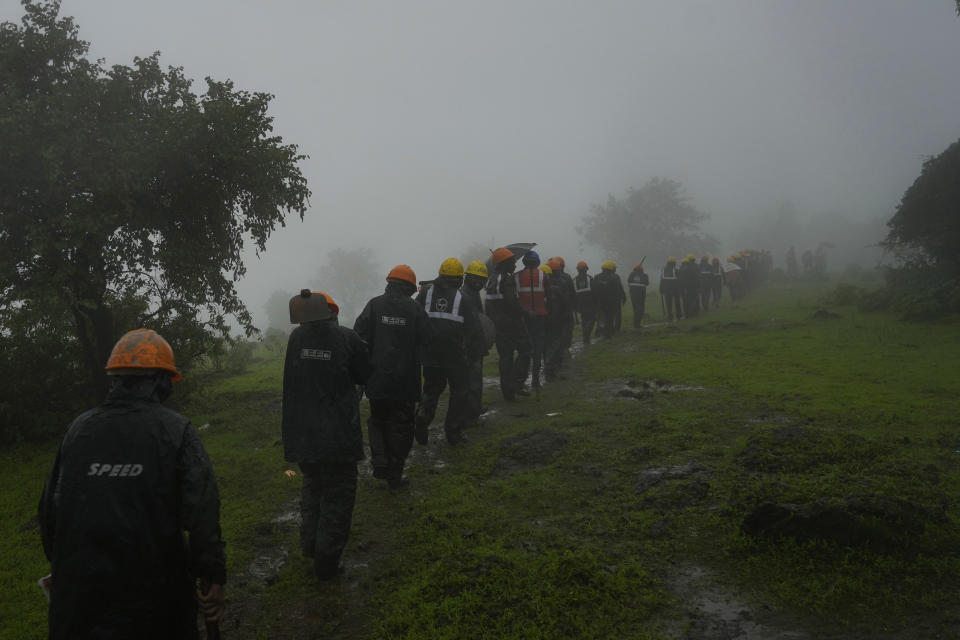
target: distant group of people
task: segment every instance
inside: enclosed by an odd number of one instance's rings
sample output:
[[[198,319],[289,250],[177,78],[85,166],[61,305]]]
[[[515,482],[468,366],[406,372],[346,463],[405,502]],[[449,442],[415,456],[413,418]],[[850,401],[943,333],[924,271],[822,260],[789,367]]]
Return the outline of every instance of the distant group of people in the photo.
[[[746,249],[729,256],[725,265],[721,265],[719,257],[702,256],[698,262],[694,254],[690,254],[678,263],[675,257],[668,258],[661,275],[659,290],[663,301],[665,320],[692,318],[710,309],[719,307],[724,285],[728,288],[731,301],[742,299],[748,290],[766,279],[772,266],[771,254],[765,250],[752,250]]]
[[[370,401],[367,431],[373,475],[395,490],[409,485],[403,471],[414,440],[426,446],[442,392],[449,386],[449,400],[443,424],[446,441],[455,446],[468,440],[463,431],[482,422],[483,357],[497,347],[500,392],[510,402],[539,390],[541,369],[547,381],[562,377],[578,317],[584,346],[590,345],[594,329],[608,339],[621,329],[622,307],[628,298],[614,262],[607,259],[594,277],[585,261],[576,263],[576,277],[566,273],[564,260],[557,255],[542,263],[536,251],[500,247],[487,262],[473,261],[465,268],[456,257],[442,261],[435,279],[419,283],[411,267],[399,264],[387,273],[385,292],[368,302],[351,329],[339,325],[337,302],[326,292],[305,290],[290,300],[291,331],[284,361],[281,431],[285,458],[302,470],[300,549],[322,581],[338,575],[349,534],[358,486],[358,462],[364,458],[360,405],[362,394]],[[127,332],[115,345],[106,368],[113,382],[105,403],[71,423],[45,486],[38,513],[44,547],[51,564],[50,637],[196,638],[197,607],[211,626],[224,614],[225,559],[219,523],[219,500],[214,472],[201,441],[187,419],[161,405],[180,378],[169,343],[149,329]],[[689,317],[718,304],[724,281],[735,299],[769,269],[769,253],[745,251],[730,257],[724,270],[717,259],[668,259],[659,283],[668,319]],[[635,328],[642,325],[650,280],[640,261],[627,277]]]

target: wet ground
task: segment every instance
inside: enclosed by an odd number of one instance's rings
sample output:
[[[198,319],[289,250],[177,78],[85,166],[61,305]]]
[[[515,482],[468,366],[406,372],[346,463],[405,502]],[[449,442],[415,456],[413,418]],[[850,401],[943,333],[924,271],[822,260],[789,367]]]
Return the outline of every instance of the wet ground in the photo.
[[[782,614],[761,603],[753,601],[709,568],[679,560],[673,569],[661,577],[680,605],[679,617],[658,623],[659,630],[669,637],[685,640],[854,640],[867,637],[895,640],[960,637],[931,628],[923,628],[922,622],[908,633],[865,636],[836,630],[804,631],[816,622]],[[363,540],[355,540],[344,558],[345,570],[343,579],[319,585],[316,600],[305,610],[287,613],[287,637],[304,639],[317,637],[334,638],[354,637],[355,630],[341,625],[342,619],[356,613],[370,593],[371,566],[379,564],[378,556],[386,556],[396,550],[373,548]],[[301,561],[299,550],[275,545],[277,531],[289,540],[299,526],[300,519],[298,499],[284,505],[275,518],[259,527],[258,532],[263,534],[264,545],[240,575],[231,578],[234,585],[224,629],[239,631],[246,619],[258,619],[259,593],[263,587],[273,584],[288,561]],[[553,453],[567,444],[562,435],[544,429],[524,434],[503,444],[505,454],[495,473],[503,475],[548,462]],[[632,402],[660,394],[704,391],[703,387],[662,380],[637,380],[617,379],[598,384],[603,395],[620,397]],[[443,398],[437,412],[438,419],[430,426],[430,446],[414,445],[407,466],[441,470],[448,465],[441,417],[446,413],[446,402]],[[635,491],[649,491],[661,482],[697,480],[703,468],[664,467],[647,469]],[[483,416],[488,426],[504,417],[497,376],[484,376],[485,399],[491,403]],[[568,372],[568,379],[554,384],[577,384],[576,364]],[[372,471],[369,461],[362,461],[359,466],[361,476],[370,476]],[[578,340],[570,350],[574,359],[582,353],[582,344]],[[317,620],[329,621],[330,626],[317,635]],[[309,563],[303,562],[305,572],[309,572]]]

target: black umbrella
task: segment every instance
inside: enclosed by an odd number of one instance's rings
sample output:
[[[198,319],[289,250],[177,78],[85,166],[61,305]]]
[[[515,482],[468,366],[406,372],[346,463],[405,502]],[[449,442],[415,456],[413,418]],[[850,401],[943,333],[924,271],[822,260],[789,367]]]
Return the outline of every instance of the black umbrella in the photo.
[[[534,247],[538,244],[537,243],[525,242],[518,243],[513,243],[504,246],[513,253],[514,257],[520,258]],[[486,261],[488,272],[492,273],[493,271],[492,254]]]

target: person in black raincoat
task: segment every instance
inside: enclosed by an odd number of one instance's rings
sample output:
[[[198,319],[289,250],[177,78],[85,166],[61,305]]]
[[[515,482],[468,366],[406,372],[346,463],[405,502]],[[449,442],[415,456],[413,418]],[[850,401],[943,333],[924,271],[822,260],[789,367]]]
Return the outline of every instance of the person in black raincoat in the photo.
[[[312,558],[317,579],[324,580],[334,578],[340,572],[340,558],[348,540],[357,490],[357,464],[364,456],[356,385],[365,385],[371,373],[371,364],[367,346],[355,331],[338,325],[336,304],[326,293],[305,291],[306,297],[325,300],[327,304],[318,306],[314,315],[305,316],[289,337],[284,365],[282,415],[282,435],[285,459],[299,464],[303,477],[301,500],[301,551],[305,557]]]
[[[691,254],[683,260],[678,271],[678,280],[681,291],[684,315],[685,318],[692,318],[698,316],[699,312],[699,270],[694,256]]]
[[[699,265],[699,277],[698,281],[700,309],[705,313],[710,309],[711,303],[711,297],[713,293],[713,270],[710,264],[709,256],[705,255],[701,259]]]
[[[553,381],[560,377],[560,372],[567,349],[566,340],[567,320],[571,313],[570,298],[566,289],[567,285],[562,276],[552,269],[556,261],[552,260],[546,267],[546,272],[548,276],[545,289],[545,301],[547,312],[545,323],[546,344],[544,373],[547,381]]]
[[[616,272],[616,264],[610,259],[601,264],[601,273],[594,278],[594,282],[600,313],[602,335],[607,338],[611,338],[620,327],[622,306],[626,301],[626,295],[621,281]]]
[[[468,298],[461,293],[464,271],[462,264],[456,257],[444,260],[434,281],[422,287],[416,299],[428,316],[433,336],[431,342],[422,352],[424,386],[416,418],[417,437],[422,443],[426,440],[427,428],[435,416],[440,395],[448,384],[450,388],[449,402],[444,424],[445,435],[448,443],[458,444],[467,440],[463,432],[469,416],[468,403],[469,363],[482,356],[486,348],[477,310]]]
[[[421,393],[421,367],[419,349],[430,341],[429,321],[422,307],[411,298],[418,288],[414,271],[408,265],[398,265],[389,272],[384,294],[370,300],[356,320],[354,329],[367,344],[371,355],[373,371],[364,389],[370,403],[370,416],[368,420],[368,436],[374,477],[385,480],[391,487],[398,488],[407,484],[403,469],[414,438],[414,425],[416,405]]]
[[[714,308],[719,308],[722,293],[722,289],[724,282],[724,273],[718,257],[712,258],[710,270],[711,272],[710,284],[712,295],[713,304]]]
[[[642,264],[636,264],[628,277],[628,284],[633,312],[633,327],[637,328],[641,327],[644,314],[647,289],[649,282],[649,276],[644,272]]]
[[[665,306],[666,316],[667,321],[671,321],[682,318],[681,292],[676,261],[676,258],[670,257],[664,266],[659,284],[659,291],[663,299]]]
[[[460,290],[463,295],[468,299],[477,311],[480,324],[488,324],[484,331],[484,349],[482,354],[468,363],[469,376],[468,385],[468,397],[465,423],[464,427],[475,427],[481,424],[483,408],[482,400],[483,388],[483,357],[487,355],[493,340],[493,333],[492,322],[483,313],[483,303],[480,293],[486,285],[489,275],[485,263],[476,259],[467,266],[464,278],[464,283]]]
[[[485,309],[487,316],[493,321],[496,331],[496,343],[501,392],[505,400],[514,401],[518,390],[518,369],[517,362],[530,357],[532,346],[524,324],[524,312],[520,304],[514,272],[516,264],[516,257],[509,249],[501,247],[493,252],[492,260],[495,270],[488,281],[485,291],[486,304]]]
[[[69,427],[44,488],[38,515],[44,551],[51,562],[49,638],[57,640],[88,638],[198,639],[195,580],[201,581],[200,606],[210,624],[222,617],[225,557],[219,522],[219,500],[215,475],[205,450],[189,420],[161,404],[172,391],[171,381],[180,380],[170,345],[152,330],[142,329],[126,333],[114,347],[106,368],[113,383],[104,404],[77,417]]]
[[[565,271],[565,260],[560,256],[556,256],[547,261],[549,266],[551,260],[555,262],[555,268],[551,268],[551,276],[556,278],[559,289],[558,293],[562,293],[566,297],[563,304],[565,316],[564,319],[563,334],[564,348],[567,351],[572,344],[575,321],[575,299],[576,295],[573,277]]]
[[[597,303],[593,283],[593,277],[588,274],[588,264],[582,260],[577,263],[577,276],[573,279],[575,298],[575,311],[579,313],[582,326],[583,346],[586,347],[590,345],[591,339],[597,316]]]

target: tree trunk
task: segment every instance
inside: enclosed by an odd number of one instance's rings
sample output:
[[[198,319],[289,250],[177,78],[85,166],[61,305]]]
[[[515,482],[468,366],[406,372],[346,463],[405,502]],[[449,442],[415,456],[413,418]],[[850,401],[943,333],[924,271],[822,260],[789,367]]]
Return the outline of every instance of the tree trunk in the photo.
[[[109,386],[105,368],[115,341],[114,334],[112,312],[107,307],[99,306],[94,309],[74,307],[73,312],[77,335],[83,350],[85,363],[88,371],[88,379],[92,402],[99,404],[105,397]]]

